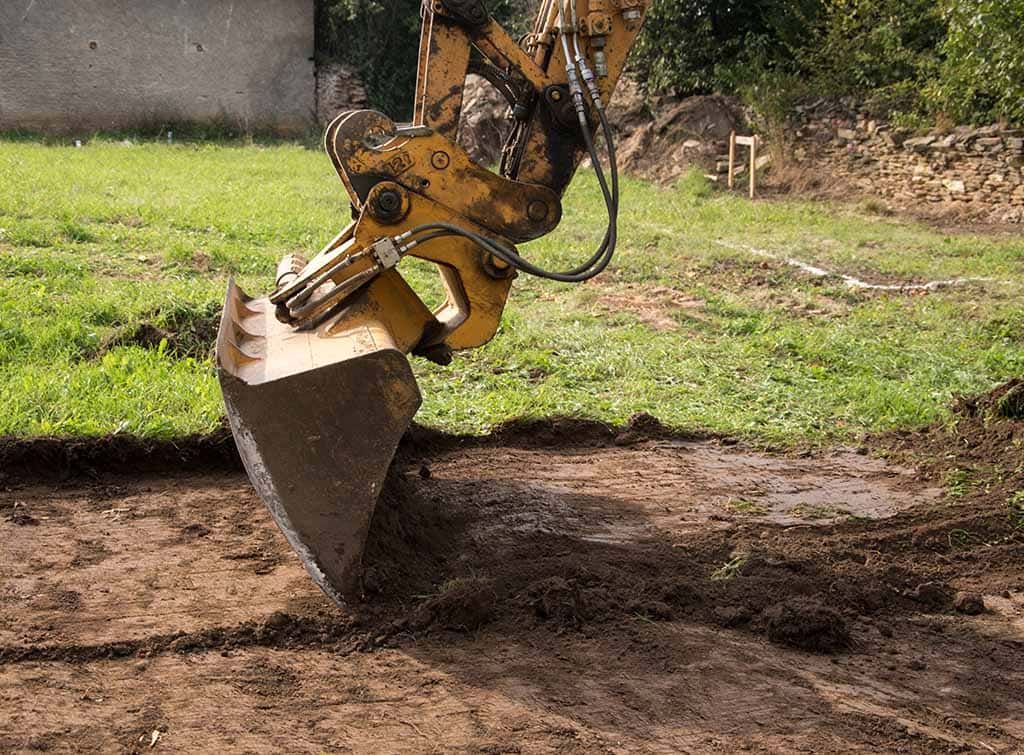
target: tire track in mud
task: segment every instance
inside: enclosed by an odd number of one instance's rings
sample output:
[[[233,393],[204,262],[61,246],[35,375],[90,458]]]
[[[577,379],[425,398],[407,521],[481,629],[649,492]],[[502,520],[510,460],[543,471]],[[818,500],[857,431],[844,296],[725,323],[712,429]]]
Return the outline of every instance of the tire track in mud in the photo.
[[[277,611],[262,622],[246,622],[232,627],[214,627],[194,632],[176,632],[137,639],[96,644],[77,644],[0,646],[0,665],[34,662],[55,662],[79,664],[103,660],[142,658],[170,654],[188,654],[259,647],[296,649],[309,648],[330,649],[341,654],[373,649],[385,641],[380,632],[365,629],[343,620],[295,616]]]

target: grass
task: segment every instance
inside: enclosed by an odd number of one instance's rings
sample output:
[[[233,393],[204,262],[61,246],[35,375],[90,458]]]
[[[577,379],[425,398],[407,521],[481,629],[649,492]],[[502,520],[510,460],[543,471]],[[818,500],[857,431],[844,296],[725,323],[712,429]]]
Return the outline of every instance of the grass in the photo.
[[[621,423],[638,410],[650,412],[672,427],[706,429],[773,444],[834,442],[889,428],[918,426],[944,417],[952,394],[977,392],[1024,371],[1024,239],[1007,234],[951,233],[842,206],[795,201],[755,201],[707,193],[705,186],[687,178],[675,187],[663,188],[632,180],[624,181],[619,253],[611,269],[596,281],[574,287],[522,277],[517,281],[500,332],[492,342],[443,368],[413,360],[425,399],[419,421],[448,430],[482,432],[508,419],[563,414]],[[152,437],[173,437],[217,428],[223,413],[209,352],[209,331],[230,273],[251,293],[269,289],[277,260],[287,252],[311,252],[333,235],[349,218],[348,200],[326,157],[301,145],[93,140],[83,148],[13,138],[0,142],[0,419],[0,434],[76,436],[123,432]],[[595,183],[582,173],[566,196],[564,220],[556,233],[523,249],[547,266],[569,266],[596,243],[603,228],[603,210]],[[981,276],[988,282],[915,296],[852,291],[833,278],[816,279],[747,251],[751,246],[878,282]],[[138,344],[129,337],[144,323],[176,333],[173,342]],[[437,293],[434,273],[417,266],[407,272],[416,289]],[[644,313],[654,306],[670,327],[652,327]],[[674,307],[672,295],[699,302],[698,306]]]
[[[975,482],[971,478],[970,471],[962,469],[953,469],[948,472],[945,477],[944,484],[947,496],[954,499],[963,498],[970,490]]]
[[[1011,495],[1007,502],[1010,509],[1010,513],[1011,521],[1015,529],[1019,529],[1024,530],[1024,490],[1020,490]]]
[[[740,498],[735,498],[727,501],[725,506],[734,513],[752,516],[763,516],[767,515],[768,511],[764,506],[749,500]]]
[[[717,569],[713,571],[710,578],[715,581],[726,581],[734,578],[739,575],[749,558],[746,554],[739,554],[734,556]]]

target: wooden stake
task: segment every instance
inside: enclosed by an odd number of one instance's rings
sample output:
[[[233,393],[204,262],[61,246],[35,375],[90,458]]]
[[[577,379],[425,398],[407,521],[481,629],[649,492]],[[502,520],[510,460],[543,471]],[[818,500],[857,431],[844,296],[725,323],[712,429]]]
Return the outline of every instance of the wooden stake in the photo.
[[[727,185],[730,190],[734,188],[734,171],[736,144],[736,134],[734,130],[730,132],[729,141],[728,164],[728,172]]]
[[[750,165],[749,188],[749,196],[752,201],[755,198],[756,188],[756,172],[755,168],[756,164],[758,139],[756,135],[751,138],[750,151]]]

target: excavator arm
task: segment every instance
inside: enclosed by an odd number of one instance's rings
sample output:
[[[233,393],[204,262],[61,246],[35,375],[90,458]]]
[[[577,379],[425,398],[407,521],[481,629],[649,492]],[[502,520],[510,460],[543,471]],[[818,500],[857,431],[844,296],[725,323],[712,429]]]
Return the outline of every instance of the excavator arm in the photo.
[[[290,255],[279,263],[274,291],[253,300],[230,282],[217,343],[217,367],[231,429],[252,483],[317,584],[339,604],[360,594],[363,550],[376,502],[398,443],[421,402],[407,353],[447,365],[454,351],[484,345],[496,332],[514,277],[521,272],[568,283],[590,279],[606,267],[616,246],[619,192],[614,143],[604,112],[651,0],[543,0],[531,32],[516,43],[478,0],[425,0],[413,121],[398,125],[382,113],[366,110],[341,113],[325,130],[325,148],[349,196],[355,219],[309,261]],[[572,270],[549,272],[520,255],[515,245],[550,233],[561,219],[561,197],[584,156],[595,169],[608,212],[608,225],[601,244]],[[508,100],[512,128],[497,172],[474,163],[456,141],[467,73],[483,75]],[[431,309],[401,275],[401,260],[409,255],[436,264],[443,285],[445,301]],[[607,156],[594,147],[599,133],[605,137]]]

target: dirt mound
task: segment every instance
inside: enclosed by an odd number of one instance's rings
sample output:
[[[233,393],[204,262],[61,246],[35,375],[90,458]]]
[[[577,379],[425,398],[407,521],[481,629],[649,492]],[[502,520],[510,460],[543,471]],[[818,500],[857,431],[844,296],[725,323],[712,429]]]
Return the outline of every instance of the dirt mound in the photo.
[[[945,535],[948,544],[991,541],[1007,536],[1007,526],[1013,535],[1019,537],[1024,531],[1024,467],[1021,463],[1021,449],[1024,445],[1024,379],[1016,378],[1004,383],[981,395],[958,397],[952,404],[953,423],[940,422],[916,432],[899,431],[879,439],[878,444],[896,458],[913,459],[931,476],[943,481],[949,493],[958,503],[960,527],[956,531],[936,531],[923,528],[914,536],[918,545],[932,544]]]
[[[764,612],[764,619],[768,638],[773,642],[806,650],[829,653],[848,648],[851,643],[851,636],[845,619],[837,612],[812,599],[806,598],[798,598],[773,606]]]
[[[469,74],[466,80],[463,92],[463,103],[458,131],[458,142],[467,152],[472,160],[483,166],[491,166],[498,163],[505,140],[511,132],[511,122],[508,118],[509,107],[507,102],[497,89],[483,78],[475,74]]]
[[[729,133],[734,130],[742,133],[744,126],[741,104],[737,99],[718,95],[683,97],[664,96],[650,97],[634,80],[623,78],[609,106],[609,117],[619,139],[618,150],[621,169],[627,173],[662,182],[671,181],[693,167],[713,172],[717,157],[727,152]]]

